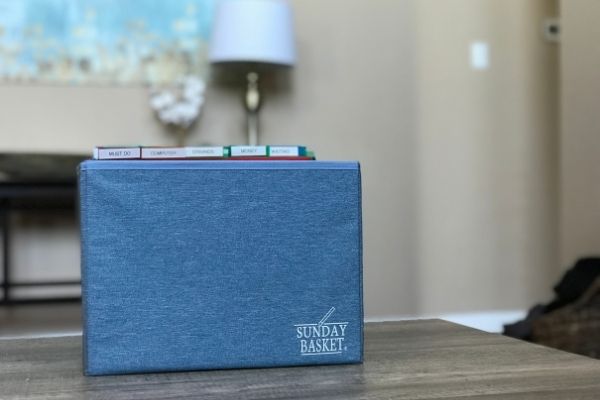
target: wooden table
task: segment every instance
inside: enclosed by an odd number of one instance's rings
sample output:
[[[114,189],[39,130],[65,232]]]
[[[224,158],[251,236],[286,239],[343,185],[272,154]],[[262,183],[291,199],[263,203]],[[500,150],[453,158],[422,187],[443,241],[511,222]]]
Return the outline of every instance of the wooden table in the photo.
[[[364,365],[357,365],[238,370],[98,377],[82,377],[80,337],[16,340],[0,340],[0,399],[152,399],[173,398],[234,399],[286,398],[291,399],[479,399],[600,399],[600,361],[594,360],[437,320],[420,320],[403,322],[368,324],[365,333],[366,359]]]

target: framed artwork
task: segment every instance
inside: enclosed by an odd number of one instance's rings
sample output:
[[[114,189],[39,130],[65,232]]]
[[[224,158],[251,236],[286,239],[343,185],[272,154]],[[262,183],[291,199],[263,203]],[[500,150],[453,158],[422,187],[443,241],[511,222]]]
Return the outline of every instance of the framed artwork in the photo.
[[[165,84],[186,75],[205,77],[208,69],[207,53],[208,41],[216,0],[0,0],[0,83],[91,85],[115,85]]]

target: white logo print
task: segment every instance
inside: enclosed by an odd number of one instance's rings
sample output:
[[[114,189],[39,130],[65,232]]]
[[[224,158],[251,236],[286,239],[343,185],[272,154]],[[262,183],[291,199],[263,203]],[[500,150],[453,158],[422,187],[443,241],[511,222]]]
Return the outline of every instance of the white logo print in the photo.
[[[294,325],[296,329],[296,337],[299,341],[300,354],[303,356],[322,355],[340,354],[347,349],[344,344],[346,329],[349,322],[326,322],[332,315],[336,311],[335,306],[331,308],[318,323],[300,324]]]

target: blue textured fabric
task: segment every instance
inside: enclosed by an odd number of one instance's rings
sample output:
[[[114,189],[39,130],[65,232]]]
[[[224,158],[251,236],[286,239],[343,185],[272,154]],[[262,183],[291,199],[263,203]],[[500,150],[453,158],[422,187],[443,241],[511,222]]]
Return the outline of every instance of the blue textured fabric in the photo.
[[[82,281],[84,338],[84,372],[89,375],[163,371],[351,363],[362,362],[362,248],[360,170],[356,162],[210,161],[86,161],[80,165],[80,198],[82,249]]]

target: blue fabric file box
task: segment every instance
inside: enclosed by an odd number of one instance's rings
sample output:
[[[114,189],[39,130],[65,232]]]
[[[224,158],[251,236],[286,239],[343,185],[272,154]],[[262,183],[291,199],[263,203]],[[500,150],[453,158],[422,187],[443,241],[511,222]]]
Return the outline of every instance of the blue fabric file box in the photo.
[[[90,161],[81,164],[79,170],[82,261],[83,333],[84,374],[92,375],[167,371],[353,363],[361,362],[363,349],[361,192],[360,168],[357,162],[279,161]]]

